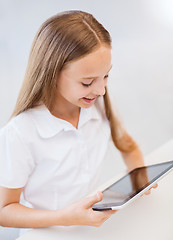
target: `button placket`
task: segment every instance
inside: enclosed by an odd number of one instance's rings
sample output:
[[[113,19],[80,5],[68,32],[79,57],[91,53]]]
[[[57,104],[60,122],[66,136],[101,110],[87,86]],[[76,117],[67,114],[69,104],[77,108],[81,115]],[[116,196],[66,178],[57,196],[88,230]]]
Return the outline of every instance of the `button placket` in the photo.
[[[84,138],[80,132],[78,130],[77,133],[76,133],[78,137],[78,144],[79,148],[78,149],[80,152],[80,157],[82,162],[81,163],[83,167],[82,168],[82,172],[83,170],[82,174],[85,178],[86,180],[86,176],[88,180],[89,176],[89,171],[88,156],[86,142]]]

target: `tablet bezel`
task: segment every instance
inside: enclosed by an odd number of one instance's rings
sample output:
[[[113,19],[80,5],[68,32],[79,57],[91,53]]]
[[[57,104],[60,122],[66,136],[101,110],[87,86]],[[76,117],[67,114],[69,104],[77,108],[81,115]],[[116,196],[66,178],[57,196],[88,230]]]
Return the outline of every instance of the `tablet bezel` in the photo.
[[[165,162],[161,162],[161,163],[144,166],[145,167],[136,168],[126,174],[118,180],[113,183],[109,184],[111,185],[107,187],[101,192],[103,192],[108,189],[112,186],[117,182],[129,175],[130,172],[131,174],[134,170],[139,169],[155,166],[168,164],[171,163],[171,165],[165,169],[162,173],[158,174],[157,177],[156,177],[152,180],[150,184],[140,191],[132,196],[120,205],[114,205],[113,203],[105,204],[106,203],[102,204],[93,205],[93,210],[97,211],[114,210],[118,210],[123,208],[129,204],[137,198],[143,194],[153,186],[159,181],[172,170],[173,170],[173,161],[169,161]]]

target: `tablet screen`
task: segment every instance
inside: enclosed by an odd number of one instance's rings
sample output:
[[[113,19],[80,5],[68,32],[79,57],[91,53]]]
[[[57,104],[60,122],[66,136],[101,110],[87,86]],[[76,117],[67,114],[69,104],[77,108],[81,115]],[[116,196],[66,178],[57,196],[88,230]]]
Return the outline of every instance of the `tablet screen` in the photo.
[[[122,205],[144,189],[145,188],[151,184],[163,175],[173,167],[173,161],[169,161],[171,162],[167,162],[153,165],[145,167],[137,168],[132,171],[119,180],[103,191],[103,200],[97,204],[93,205],[96,206],[101,204],[104,207],[113,206],[117,206]]]

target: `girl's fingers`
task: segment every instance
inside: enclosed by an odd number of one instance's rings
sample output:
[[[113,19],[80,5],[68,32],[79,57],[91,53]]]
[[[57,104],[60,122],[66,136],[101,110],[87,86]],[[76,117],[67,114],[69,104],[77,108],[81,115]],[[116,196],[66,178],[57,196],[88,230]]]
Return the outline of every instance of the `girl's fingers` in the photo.
[[[111,213],[114,214],[119,210],[111,210]]]
[[[95,214],[99,217],[103,218],[104,219],[108,219],[109,217],[117,212],[117,210],[110,210],[100,211],[96,211],[92,210],[96,213],[93,214]]]
[[[103,194],[100,192],[99,191],[96,195],[89,197],[86,198],[82,200],[83,202],[83,206],[84,204],[85,208],[91,208],[93,204],[94,205],[96,203],[101,201],[103,197]]]
[[[112,215],[116,213],[118,211],[116,210],[108,210],[106,211],[108,215]]]
[[[151,193],[150,189],[148,190],[143,194],[148,195]]]
[[[154,185],[148,190],[143,194],[148,195],[151,193],[151,189],[159,187],[158,186],[157,182],[155,185]],[[142,194],[142,196],[143,196],[143,195]]]
[[[158,186],[157,182],[152,188],[157,188]]]

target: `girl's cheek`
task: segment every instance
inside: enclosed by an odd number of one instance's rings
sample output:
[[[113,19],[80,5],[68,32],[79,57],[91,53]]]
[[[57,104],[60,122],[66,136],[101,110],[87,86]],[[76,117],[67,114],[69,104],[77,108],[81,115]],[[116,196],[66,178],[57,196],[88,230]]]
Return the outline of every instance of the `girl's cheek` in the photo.
[[[79,92],[78,92],[81,97],[84,97],[88,95],[91,91],[86,87],[86,90],[83,86]]]

